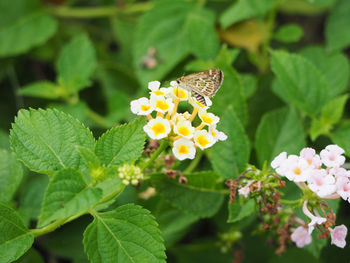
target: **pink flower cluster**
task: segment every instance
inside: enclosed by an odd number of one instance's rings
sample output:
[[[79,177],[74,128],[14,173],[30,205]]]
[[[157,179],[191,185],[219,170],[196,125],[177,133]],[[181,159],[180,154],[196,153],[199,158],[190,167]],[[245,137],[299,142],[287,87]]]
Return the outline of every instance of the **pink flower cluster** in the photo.
[[[320,155],[316,154],[315,150],[311,148],[306,148],[302,149],[299,156],[295,155],[289,155],[285,152],[280,153],[271,163],[271,167],[275,169],[278,174],[285,177],[301,186],[306,186],[310,189],[321,198],[330,198],[334,199],[340,197],[350,202],[350,171],[347,170],[341,167],[345,161],[345,157],[343,156],[344,150],[337,145],[329,145],[319,153]]]

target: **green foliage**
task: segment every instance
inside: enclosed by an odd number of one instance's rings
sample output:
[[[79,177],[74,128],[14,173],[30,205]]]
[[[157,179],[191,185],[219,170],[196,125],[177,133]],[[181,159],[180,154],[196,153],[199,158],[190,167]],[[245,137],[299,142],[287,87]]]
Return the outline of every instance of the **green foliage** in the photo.
[[[261,120],[256,133],[255,146],[260,166],[262,167],[265,161],[269,163],[280,153],[284,151],[288,152],[288,154],[298,154],[300,150],[306,145],[303,128],[297,113],[294,109],[280,109],[265,114]]]
[[[331,50],[339,50],[348,47],[350,44],[350,15],[349,17],[350,10],[350,5],[349,1],[345,0],[339,0],[334,7],[331,12],[328,18],[326,26],[326,31],[327,47]]]
[[[68,90],[77,91],[89,85],[90,83],[90,78],[95,69],[97,64],[95,51],[93,45],[89,39],[86,35],[82,34],[75,37],[66,45],[63,48],[61,52],[57,61],[56,66],[58,74],[58,83],[64,86]]]
[[[17,160],[13,153],[10,153],[5,150],[0,150],[0,202],[5,203],[11,200],[17,189],[22,179],[23,171],[21,165]]]
[[[236,178],[244,170],[249,159],[249,141],[246,135],[243,127],[232,108],[229,108],[224,114],[218,126],[218,128],[227,134],[228,138],[225,142],[218,143],[213,146],[210,158],[214,171],[222,177],[226,179]]]
[[[18,214],[11,208],[0,203],[0,228],[1,232],[0,241],[0,262],[11,262],[17,259],[27,251],[31,246],[34,240],[34,236],[30,233],[21,220]]]
[[[188,180],[187,184],[176,183],[175,181],[168,178],[163,174],[156,174],[152,175],[152,182],[161,195],[177,208],[193,215],[200,217],[210,217],[217,213],[224,199],[224,196],[220,188],[216,183],[218,176],[212,172],[200,172],[185,175]]]
[[[165,262],[166,255],[164,251],[165,249],[161,235],[156,222],[148,210],[132,204],[128,204],[120,207],[112,211],[103,213],[94,213],[94,220],[87,228],[84,234],[84,244],[85,250],[88,255],[90,262],[96,263],[101,262],[106,262],[106,263],[118,261],[119,262]]]
[[[330,135],[333,142],[337,144],[345,150],[345,154],[348,156],[349,156],[350,146],[350,142],[348,138],[349,138],[350,134],[350,122],[348,121],[343,123]]]
[[[278,41],[286,43],[298,42],[301,38],[303,35],[303,31],[301,27],[296,24],[288,24],[280,27],[277,31],[274,36],[274,38]]]
[[[11,129],[11,146],[19,159],[29,168],[34,171],[38,172],[51,174],[56,171],[65,168],[82,168],[81,158],[76,146],[83,146],[89,149],[93,149],[94,145],[94,139],[89,129],[72,117],[56,110],[35,110],[31,109],[29,110],[20,110]]]
[[[56,219],[65,218],[72,216],[90,208],[102,198],[102,190],[97,188],[92,188],[87,185],[79,172],[73,169],[65,169],[59,171],[50,181],[46,191],[42,205],[42,210],[39,218],[38,225],[40,227],[44,226]]]
[[[0,6],[0,57],[4,57],[18,55],[28,51],[32,48],[43,44],[56,33],[57,23],[53,17],[39,8],[38,1],[34,0],[23,1],[17,0],[12,1],[1,1]]]
[[[144,145],[146,136],[143,130],[143,126],[145,125],[145,119],[140,118],[129,124],[112,128],[98,139],[95,149],[96,154],[104,165],[119,165],[125,162],[136,161],[140,156],[142,152]]]
[[[164,78],[170,71],[176,65],[189,54],[193,54],[202,59],[215,58],[219,48],[219,43],[213,27],[215,22],[215,17],[212,11],[202,8],[198,8],[195,4],[181,0],[179,1],[166,0],[155,2],[155,6],[149,11],[139,20],[135,37],[133,52],[134,58],[134,65],[138,77],[141,83],[144,84],[152,80]],[[142,59],[147,55],[148,49],[152,47],[156,49],[161,65],[152,70],[142,67]]]
[[[60,97],[61,93],[59,89],[54,83],[47,81],[39,81],[41,82],[36,82],[28,85],[19,90],[19,94],[25,96],[35,97],[49,99],[56,99]]]
[[[247,203],[242,204],[237,200],[233,203],[228,205],[228,208],[229,214],[227,222],[230,223],[234,223],[239,221],[253,214],[255,210],[255,201],[252,199],[251,199],[246,202]]]
[[[321,110],[323,106],[327,103],[330,89],[325,78],[321,74],[309,61],[300,56],[281,51],[273,51],[272,54],[271,66],[272,70],[276,75],[281,85],[278,86],[278,91],[285,95],[284,99],[298,107],[302,111],[314,118]]]
[[[226,10],[222,14],[220,18],[220,24],[225,28],[233,24],[249,18],[261,16],[265,15],[266,13],[274,7],[275,1],[273,0],[242,0],[234,3]]]

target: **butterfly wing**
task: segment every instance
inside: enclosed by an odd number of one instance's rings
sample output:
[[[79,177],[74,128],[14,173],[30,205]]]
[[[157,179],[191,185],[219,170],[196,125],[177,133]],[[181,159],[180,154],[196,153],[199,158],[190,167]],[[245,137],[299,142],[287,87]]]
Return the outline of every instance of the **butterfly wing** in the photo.
[[[200,72],[191,74],[186,76],[184,76],[179,79],[182,86],[184,86],[186,89],[191,90],[203,96],[212,97],[214,96],[220,87],[223,81],[224,76],[222,71],[214,68],[215,69],[211,69],[204,71]]]
[[[205,97],[194,91],[192,91],[192,95],[194,96],[197,101],[206,106],[207,106],[206,102]]]

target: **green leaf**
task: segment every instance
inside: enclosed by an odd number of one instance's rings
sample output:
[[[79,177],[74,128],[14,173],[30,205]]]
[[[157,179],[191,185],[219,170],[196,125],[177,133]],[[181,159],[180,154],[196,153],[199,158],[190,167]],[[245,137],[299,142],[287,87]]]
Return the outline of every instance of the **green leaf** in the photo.
[[[145,118],[140,118],[128,124],[115,127],[109,130],[100,137],[96,143],[95,152],[103,164],[108,165],[119,165],[125,162],[135,161],[141,156],[143,149],[146,137],[146,135],[143,130],[143,126],[145,125]]]
[[[196,216],[201,217],[210,217],[217,213],[224,199],[224,195],[217,184],[218,176],[212,172],[199,172],[188,174],[183,175],[188,179],[188,184],[179,184],[176,180],[168,178],[163,174],[153,174],[151,178],[154,185],[159,193],[173,205],[179,209]]]
[[[103,213],[94,213],[94,221],[89,225],[84,233],[84,246],[90,262],[95,263],[104,263],[121,262],[125,263],[144,262],[165,262],[166,257],[165,253],[165,249],[161,235],[154,218],[149,211],[133,204],[121,206],[112,211]]]
[[[10,153],[5,150],[0,150],[0,202],[5,203],[12,200],[12,198],[16,191],[22,179],[23,171],[21,165],[17,160],[14,154]]]
[[[19,18],[14,21],[9,25],[0,28],[0,57],[12,56],[27,52],[29,50],[34,47],[44,44],[49,38],[53,36],[56,31],[57,27],[57,23],[55,19],[47,13],[41,12],[33,12],[25,15]],[[0,10],[0,17],[2,14]],[[6,10],[1,10],[6,12]]]
[[[343,148],[345,151],[345,156],[346,154],[349,158],[350,156],[350,139],[349,141],[350,135],[350,122],[348,121],[340,125],[335,131],[330,134],[331,140],[336,144]]]
[[[56,84],[48,81],[42,81],[33,83],[30,84],[25,86],[19,90],[19,94],[25,96],[42,98],[49,99],[56,99],[60,97],[62,92]]]
[[[16,263],[34,263],[32,262],[39,263],[44,263],[44,262],[39,252],[38,252],[33,248],[32,248],[24,255],[18,260],[17,259]]]
[[[347,0],[339,0],[331,11],[331,12],[326,22],[326,36],[327,48],[333,51],[338,50],[344,49],[350,45],[350,2]]]
[[[322,110],[320,119],[313,119],[311,125],[310,131],[311,139],[314,140],[320,135],[328,135],[331,130],[336,123],[338,123],[341,118],[342,117],[345,105],[348,98],[348,94],[341,96],[334,99],[327,103]]]
[[[244,125],[247,121],[247,108],[244,96],[243,88],[241,80],[239,75],[234,69],[231,65],[231,52],[224,46],[216,59],[215,66],[224,72],[224,80],[221,87],[217,93],[213,99],[212,97],[213,104],[210,110],[217,115],[222,116],[229,106],[232,106],[238,117]]]
[[[281,26],[274,35],[274,39],[281,42],[288,43],[298,42],[302,37],[303,35],[303,29],[297,24],[287,24],[282,26]]]
[[[234,3],[226,10],[222,14],[219,19],[220,23],[223,28],[226,28],[231,25],[240,21],[250,18],[264,15],[270,10],[274,7],[275,1],[273,0],[241,0]]]
[[[82,175],[78,171],[71,169],[65,169],[58,172],[50,181],[46,191],[42,205],[42,211],[39,219],[38,226],[41,227],[55,220],[71,216],[83,211],[91,207],[101,199],[102,195],[102,190],[97,188],[90,188],[84,181]]]
[[[329,96],[333,98],[338,95],[339,95],[347,89],[347,85],[349,80],[350,70],[349,63],[347,57],[343,54],[339,52],[331,52],[333,53],[326,52],[325,48],[318,46],[310,46],[303,49],[300,54],[305,57],[312,62],[317,69],[321,72],[327,81],[330,88],[329,92]]]
[[[258,87],[258,81],[256,77],[252,74],[239,74],[240,77],[242,85],[244,88],[240,89],[244,92],[242,92],[245,99],[249,99],[254,96],[255,93]]]
[[[1,233],[0,238],[0,262],[11,262],[16,260],[22,255],[31,247],[34,240],[33,236],[25,226],[21,220],[19,216],[13,209],[2,204],[0,204],[0,229]]]
[[[315,117],[320,112],[322,108],[328,101],[330,88],[327,83],[327,82],[323,76],[311,62],[300,56],[282,51],[273,51],[271,63],[272,69],[282,85],[277,87],[283,89],[283,93],[287,94],[287,100],[294,104],[301,110],[311,117]]]
[[[25,180],[22,184],[22,188],[20,189],[19,198],[19,210],[27,216],[29,220],[38,220],[40,213],[41,206],[47,186],[49,182],[48,176],[44,175],[36,174],[30,174]]]
[[[100,161],[93,151],[85,147],[79,146],[77,146],[78,152],[79,150],[80,155],[85,163],[88,168],[92,169],[100,167]]]
[[[68,91],[75,92],[89,85],[90,83],[90,78],[95,69],[97,64],[95,50],[93,45],[86,34],[80,34],[72,39],[69,43],[64,46],[58,58],[56,66],[58,74],[58,79],[59,83],[63,85]]]
[[[83,168],[80,155],[75,146],[84,146],[92,151],[95,142],[91,131],[85,127],[78,121],[72,117],[62,112],[53,109],[43,110],[41,109],[37,110],[31,109],[29,110],[20,110],[12,126],[10,134],[10,140],[11,146],[19,159],[31,170],[42,173],[52,173],[58,170],[66,168]]]
[[[232,204],[228,204],[229,216],[227,222],[230,223],[234,223],[239,221],[249,216],[254,213],[255,209],[255,203],[254,199],[249,199],[246,203],[242,204],[237,200],[233,203]]]
[[[0,129],[0,148],[8,150],[10,150],[9,136],[8,132],[6,132]]]
[[[243,126],[242,125],[232,108],[227,109],[218,125],[218,130],[223,131],[228,137],[226,141],[221,142],[217,142],[212,148],[210,158],[213,167],[215,172],[219,174],[222,178],[229,179],[236,178],[245,168],[249,160],[250,148],[248,139]]]
[[[261,168],[266,160],[269,164],[279,153],[285,151],[289,154],[297,154],[306,144],[303,127],[295,110],[291,109],[281,109],[266,113],[261,120],[256,133],[255,146],[259,163]]]
[[[156,80],[160,80],[164,77],[181,61],[191,53],[202,59],[206,59],[215,58],[219,49],[219,41],[215,31],[215,15],[209,10],[201,8],[190,2],[181,0],[177,1],[167,0],[162,1],[156,1],[153,8],[144,14],[139,20],[135,37],[133,50],[134,64],[139,81],[144,85],[149,81]],[[143,67],[142,62],[147,54],[149,48],[154,47],[157,52],[156,59],[158,62],[158,66],[151,70]]]
[[[152,210],[156,219],[159,224],[159,228],[165,241],[166,247],[170,246],[183,237],[190,226],[190,225],[199,220],[197,216],[192,215],[170,205],[168,201],[162,198],[158,202],[156,208]]]

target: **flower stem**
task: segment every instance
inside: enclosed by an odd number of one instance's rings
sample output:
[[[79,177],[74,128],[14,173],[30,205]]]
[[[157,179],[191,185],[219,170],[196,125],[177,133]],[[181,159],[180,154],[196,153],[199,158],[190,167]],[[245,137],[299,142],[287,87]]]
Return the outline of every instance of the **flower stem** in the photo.
[[[290,200],[280,199],[280,201],[278,201],[282,204],[293,205],[299,204],[300,202],[300,200]]]
[[[196,168],[200,161],[204,153],[204,151],[199,151],[196,156],[184,171],[184,174],[189,173],[190,173]]]
[[[193,121],[197,114],[199,110],[197,109],[199,108],[194,108],[191,116],[189,120],[191,123]]]
[[[167,148],[168,144],[167,140],[162,140],[161,144],[158,149],[154,152],[150,158],[150,159],[141,169],[142,172],[153,163],[156,158]]]

